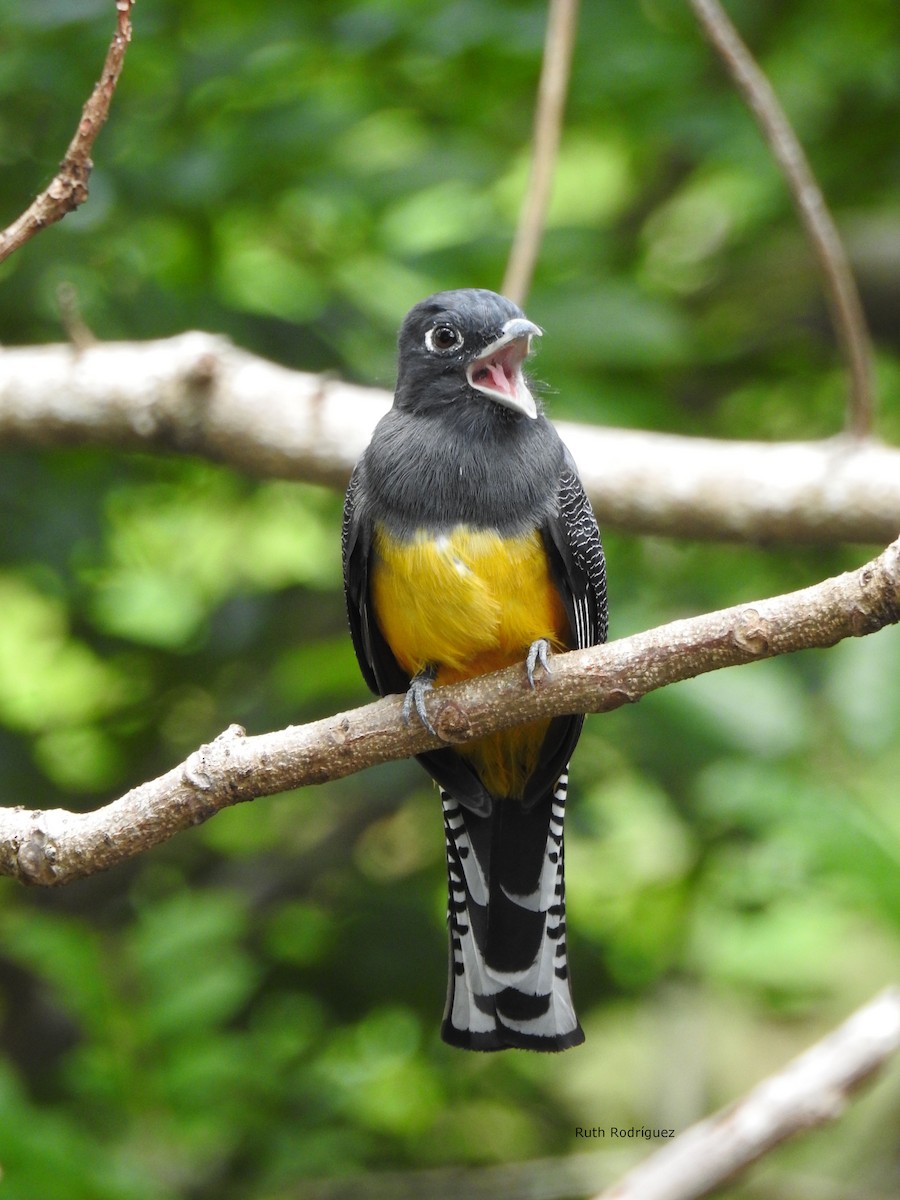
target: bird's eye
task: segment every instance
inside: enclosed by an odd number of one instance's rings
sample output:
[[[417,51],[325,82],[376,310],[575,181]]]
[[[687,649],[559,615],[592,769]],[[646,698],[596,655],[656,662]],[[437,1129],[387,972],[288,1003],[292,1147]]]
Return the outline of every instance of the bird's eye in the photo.
[[[426,348],[431,352],[435,353],[446,354],[462,347],[463,339],[460,333],[453,325],[444,323],[437,325],[432,329],[428,330],[425,337]]]

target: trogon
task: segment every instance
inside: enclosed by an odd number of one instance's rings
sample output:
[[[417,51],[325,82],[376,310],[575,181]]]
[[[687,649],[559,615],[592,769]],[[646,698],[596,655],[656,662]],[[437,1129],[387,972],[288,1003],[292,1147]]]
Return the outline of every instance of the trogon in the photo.
[[[607,628],[605,564],[598,527],[569,452],[529,388],[522,366],[540,329],[511,301],[487,290],[467,289],[434,294],[411,308],[400,329],[397,382],[393,406],[381,420],[353,473],[346,497],[343,527],[344,581],[352,640],[366,683],[378,694],[405,692],[404,716],[430,726],[431,689],[519,663],[532,688],[541,669],[552,672],[551,652],[603,642]],[[449,876],[450,972],[442,1035],[452,1045],[479,1051],[516,1047],[557,1052],[585,1039],[573,1006],[566,953],[563,828],[569,758],[581,733],[582,714],[545,720],[417,756],[441,789]]]

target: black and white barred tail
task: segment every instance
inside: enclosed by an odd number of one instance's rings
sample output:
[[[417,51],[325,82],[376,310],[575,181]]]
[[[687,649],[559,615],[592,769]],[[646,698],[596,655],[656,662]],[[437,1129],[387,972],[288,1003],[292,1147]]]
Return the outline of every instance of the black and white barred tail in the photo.
[[[484,1051],[514,1047],[557,1052],[583,1042],[584,1036],[575,1012],[570,989],[566,941],[563,827],[568,775],[563,772],[552,792],[526,809],[517,799],[497,799],[489,816],[479,816],[459,804],[442,788],[449,884],[450,969],[447,1000],[442,1029],[442,1039],[455,1046]]]

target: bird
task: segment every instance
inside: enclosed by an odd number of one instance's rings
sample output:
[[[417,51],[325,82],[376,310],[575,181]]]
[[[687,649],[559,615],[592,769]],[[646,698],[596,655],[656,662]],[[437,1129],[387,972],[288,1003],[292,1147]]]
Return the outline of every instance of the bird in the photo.
[[[483,288],[437,292],[414,305],[402,322],[398,339],[397,380],[392,406],[380,420],[350,479],[343,512],[342,543],[344,586],[351,638],[363,677],[376,695],[404,694],[403,717],[434,730],[428,709],[441,686],[521,663],[526,686],[536,687],[557,651],[603,643],[607,635],[606,567],[598,526],[571,454],[546,416],[522,367],[541,331],[513,301]],[[578,714],[546,719],[416,756],[440,788],[448,872],[449,980],[441,1034],[444,1041],[462,1049],[562,1051],[585,1041],[572,998],[566,943],[563,825],[570,759],[585,717]]]

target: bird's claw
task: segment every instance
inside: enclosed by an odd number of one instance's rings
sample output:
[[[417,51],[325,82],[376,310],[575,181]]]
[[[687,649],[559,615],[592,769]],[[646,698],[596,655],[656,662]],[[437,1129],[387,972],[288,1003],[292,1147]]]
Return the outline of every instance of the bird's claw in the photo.
[[[434,671],[427,669],[414,676],[404,698],[402,716],[405,724],[409,726],[414,711],[420,722],[432,735],[438,736],[427,714],[425,697],[433,688]]]
[[[533,690],[536,685],[535,674],[536,668],[540,668],[545,676],[550,676],[552,672],[549,664],[549,656],[550,646],[547,639],[541,638],[534,641],[529,648],[526,660],[526,671],[529,684]]]

